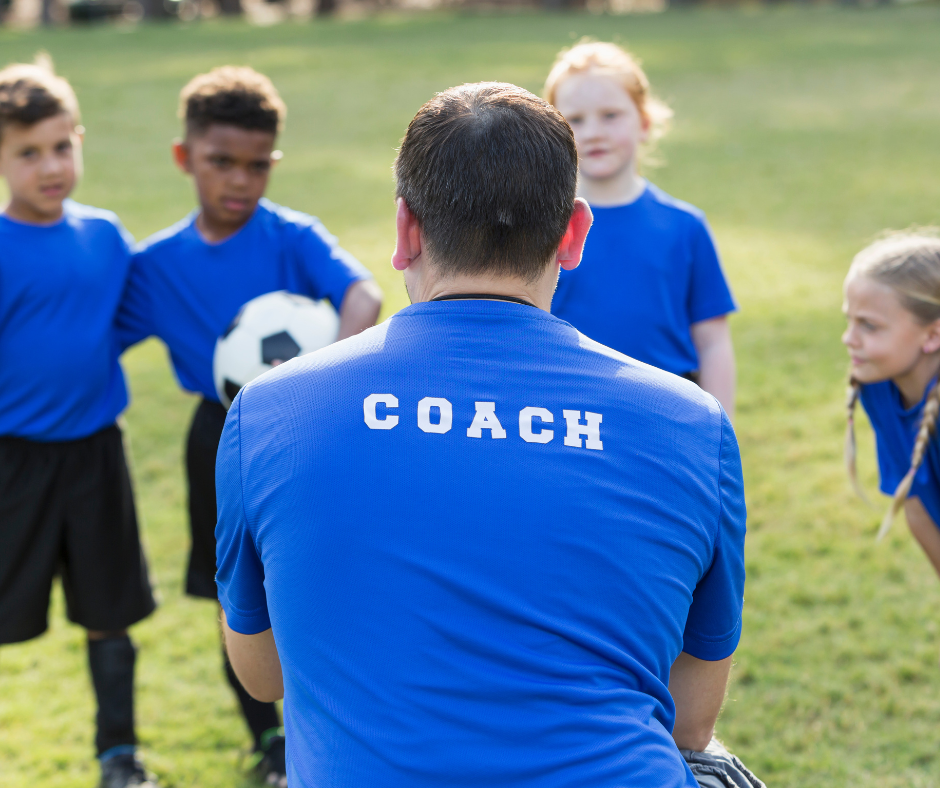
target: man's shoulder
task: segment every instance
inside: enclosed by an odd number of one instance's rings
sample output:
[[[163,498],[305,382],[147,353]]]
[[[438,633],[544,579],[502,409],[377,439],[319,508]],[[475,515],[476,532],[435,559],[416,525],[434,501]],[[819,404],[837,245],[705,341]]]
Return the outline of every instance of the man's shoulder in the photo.
[[[579,349],[584,359],[584,370],[590,371],[605,395],[613,401],[630,402],[633,409],[654,416],[666,417],[671,421],[686,424],[720,424],[721,408],[716,398],[689,380],[637,360],[600,343],[578,332],[577,337]]]

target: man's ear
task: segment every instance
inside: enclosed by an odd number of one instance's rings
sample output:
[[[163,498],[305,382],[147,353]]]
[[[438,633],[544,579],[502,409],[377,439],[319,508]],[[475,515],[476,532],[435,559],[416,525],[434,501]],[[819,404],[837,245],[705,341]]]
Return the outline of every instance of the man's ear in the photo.
[[[391,259],[391,264],[395,270],[405,271],[422,252],[422,243],[419,223],[403,198],[399,197],[397,201],[396,226],[396,246]]]
[[[585,241],[593,220],[591,210],[587,202],[581,198],[576,198],[572,215],[569,221],[567,229],[558,250],[557,260],[561,268],[565,270],[571,270],[577,267],[580,263]]]
[[[190,150],[188,143],[185,140],[175,139],[172,144],[172,153],[173,159],[178,168],[185,173],[192,174],[192,168]]]
[[[940,318],[926,327],[926,336],[922,346],[922,351],[926,354],[931,354],[940,350]]]

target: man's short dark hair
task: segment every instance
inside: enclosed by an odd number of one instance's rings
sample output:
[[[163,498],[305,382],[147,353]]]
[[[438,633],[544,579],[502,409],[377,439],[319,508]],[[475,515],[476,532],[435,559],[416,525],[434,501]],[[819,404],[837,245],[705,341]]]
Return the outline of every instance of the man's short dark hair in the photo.
[[[572,130],[558,110],[531,93],[511,84],[492,82],[462,85],[440,93],[422,107],[410,123],[396,159],[397,195],[403,198],[418,221],[430,257],[445,276],[459,274],[493,274],[518,277],[530,283],[539,277],[557,250],[572,215],[577,183],[577,154]]]
[[[179,116],[184,120],[187,134],[203,134],[214,124],[233,126],[245,130],[269,132],[276,135],[282,128],[286,113],[286,107],[269,78],[248,67],[223,66],[195,77],[184,87],[180,95]]]
[[[54,73],[51,59],[46,55],[39,55],[35,64],[14,63],[0,70],[0,139],[5,128],[11,125],[28,127],[47,119],[67,112],[76,126],[80,122],[78,101],[68,81]]]

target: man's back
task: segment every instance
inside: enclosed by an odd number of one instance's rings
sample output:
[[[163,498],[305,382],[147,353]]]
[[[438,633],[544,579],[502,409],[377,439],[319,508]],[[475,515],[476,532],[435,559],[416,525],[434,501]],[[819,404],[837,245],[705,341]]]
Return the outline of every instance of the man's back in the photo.
[[[627,359],[581,336],[567,324],[533,307],[496,301],[467,300],[416,304],[375,329],[279,369],[246,388],[232,409],[219,456],[241,459],[220,464],[220,597],[233,630],[249,634],[272,626],[283,670],[292,786],[485,785],[695,786],[670,736],[675,712],[667,688],[670,666],[682,650],[707,661],[729,657],[739,637],[744,513],[738,452],[730,425],[712,398],[685,382]]]

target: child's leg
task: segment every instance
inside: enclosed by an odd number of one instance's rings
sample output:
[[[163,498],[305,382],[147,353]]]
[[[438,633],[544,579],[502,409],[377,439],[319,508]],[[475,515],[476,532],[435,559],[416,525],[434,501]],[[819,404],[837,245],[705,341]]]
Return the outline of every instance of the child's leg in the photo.
[[[40,636],[47,628],[47,616],[51,587],[61,555],[63,522],[62,513],[63,504],[59,482],[63,451],[60,444],[43,444],[16,438],[2,437],[0,441],[0,644],[22,642]]]
[[[134,724],[134,675],[136,651],[126,631],[127,627],[150,614],[155,607],[145,560],[142,554],[132,490],[120,430],[114,426],[77,443],[62,472],[71,491],[65,511],[62,579],[69,618],[87,629],[89,667],[98,704],[96,748],[98,757],[132,754],[136,743]]]
[[[926,554],[938,575],[940,575],[940,529],[928,513],[919,499],[910,497],[905,503],[905,514],[910,530]]]
[[[98,757],[133,753],[136,743],[134,716],[134,677],[136,657],[136,650],[126,631],[110,632],[88,631],[88,651],[89,667],[98,707],[96,718],[97,728],[95,742]]]
[[[186,591],[190,595],[217,600],[215,547],[216,504],[215,487],[215,462],[226,414],[221,405],[203,400],[195,412],[187,439],[186,460],[189,491],[189,507],[192,542],[186,582]],[[280,721],[275,704],[256,701],[248,695],[237,678],[223,649],[223,661],[225,674],[238,700],[242,712],[253,739],[255,750],[261,750],[265,734],[280,727]]]

